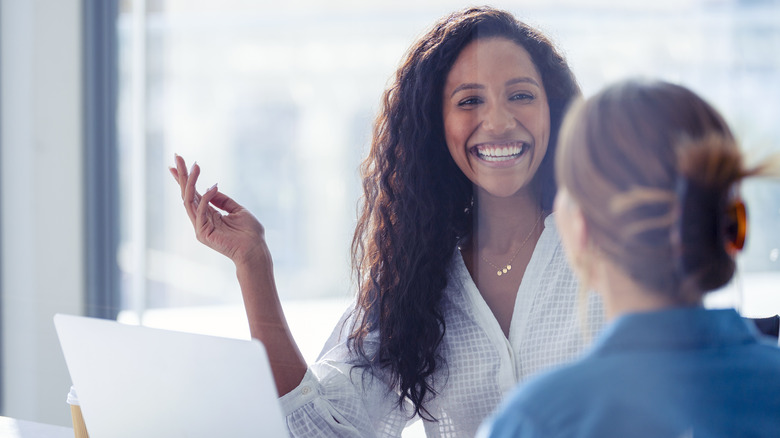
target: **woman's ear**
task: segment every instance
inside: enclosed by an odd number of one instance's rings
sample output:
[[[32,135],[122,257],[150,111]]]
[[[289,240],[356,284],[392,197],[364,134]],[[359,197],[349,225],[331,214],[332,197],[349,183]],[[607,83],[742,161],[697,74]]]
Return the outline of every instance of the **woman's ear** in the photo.
[[[587,225],[582,210],[565,189],[560,189],[555,200],[555,216],[556,222],[567,257],[571,265],[577,270],[580,268],[588,248],[588,234]]]
[[[570,249],[572,258],[572,263],[577,271],[581,272],[588,269],[592,264],[590,251],[591,247],[589,239],[587,223],[580,207],[577,204],[573,205],[570,221],[572,248]]]

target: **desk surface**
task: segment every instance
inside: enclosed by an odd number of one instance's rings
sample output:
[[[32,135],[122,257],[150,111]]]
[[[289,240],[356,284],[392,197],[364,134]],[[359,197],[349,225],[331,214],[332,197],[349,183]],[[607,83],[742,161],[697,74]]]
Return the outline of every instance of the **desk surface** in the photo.
[[[72,428],[65,427],[33,422],[0,416],[0,437],[7,438],[74,438],[74,433]]]

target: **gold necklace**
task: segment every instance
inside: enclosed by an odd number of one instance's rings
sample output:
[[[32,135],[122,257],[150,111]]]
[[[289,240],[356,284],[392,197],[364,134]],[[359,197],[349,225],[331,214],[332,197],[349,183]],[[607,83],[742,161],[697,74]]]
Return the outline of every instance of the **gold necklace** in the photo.
[[[497,270],[496,274],[500,277],[501,276],[508,273],[512,268],[511,264],[533,234],[543,215],[543,212],[541,212],[537,220],[529,233],[522,242],[518,248],[514,253],[508,263],[502,268],[493,264],[482,255],[479,256],[489,265]]]

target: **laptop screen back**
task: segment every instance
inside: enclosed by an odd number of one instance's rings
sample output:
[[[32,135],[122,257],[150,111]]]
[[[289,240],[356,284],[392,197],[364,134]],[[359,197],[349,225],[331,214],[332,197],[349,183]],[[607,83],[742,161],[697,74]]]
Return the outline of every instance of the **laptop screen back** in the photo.
[[[257,436],[284,437],[288,435],[265,349],[260,342],[209,336],[121,324],[114,321],[58,314],[53,318],[70,375],[77,393],[90,438],[117,437],[213,437],[218,436],[241,437]]]

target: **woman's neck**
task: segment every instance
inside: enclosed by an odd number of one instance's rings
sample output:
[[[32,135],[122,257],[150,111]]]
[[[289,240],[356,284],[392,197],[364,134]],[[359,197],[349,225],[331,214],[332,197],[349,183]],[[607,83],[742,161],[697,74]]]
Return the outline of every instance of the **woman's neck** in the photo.
[[[521,191],[510,197],[496,197],[475,187],[475,203],[474,240],[479,242],[480,248],[491,248],[492,252],[501,253],[509,251],[516,247],[527,237],[528,233],[539,228],[540,216],[542,212],[541,206],[535,196],[529,191]]]
[[[594,287],[602,297],[604,302],[607,320],[611,320],[625,314],[643,312],[648,312],[694,304],[696,303],[685,304],[640,285],[614,264],[601,262],[597,264],[597,276],[594,282]]]

